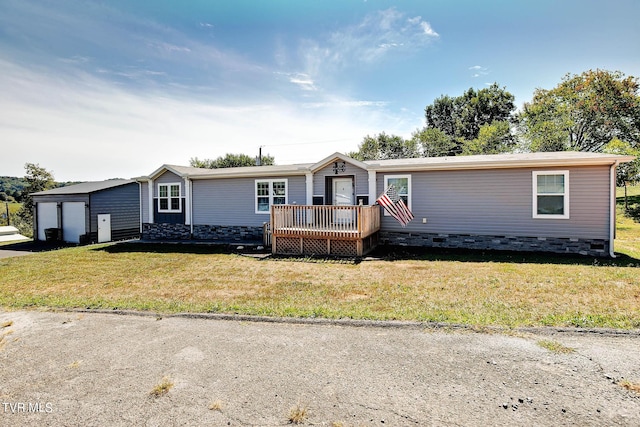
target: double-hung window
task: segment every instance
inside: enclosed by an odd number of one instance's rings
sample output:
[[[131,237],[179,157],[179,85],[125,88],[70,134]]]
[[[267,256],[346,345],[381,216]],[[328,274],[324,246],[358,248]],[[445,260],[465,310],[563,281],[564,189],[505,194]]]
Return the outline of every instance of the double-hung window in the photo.
[[[411,175],[384,175],[384,190],[386,191],[389,186],[393,185],[399,197],[403,200],[407,207],[411,210]],[[384,215],[389,215],[389,213],[384,209]]]
[[[158,212],[182,212],[181,187],[180,183],[171,183],[169,184],[158,184]]]
[[[569,219],[569,171],[533,171],[533,218],[562,219]]]
[[[270,213],[270,205],[278,205],[287,204],[288,197],[287,196],[287,179],[279,179],[275,180],[255,180],[255,213]]]

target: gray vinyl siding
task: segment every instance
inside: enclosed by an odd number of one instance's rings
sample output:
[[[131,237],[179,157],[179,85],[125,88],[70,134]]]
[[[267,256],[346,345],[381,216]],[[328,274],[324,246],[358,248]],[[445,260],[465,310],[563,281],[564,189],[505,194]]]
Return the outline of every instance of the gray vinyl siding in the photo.
[[[428,233],[486,235],[609,239],[609,167],[600,167],[480,170],[474,171],[457,171],[407,172],[412,178],[412,210],[415,218],[404,230],[392,217],[382,216],[382,226],[383,230]],[[570,219],[537,219],[532,216],[532,171],[557,170],[569,170]],[[383,191],[385,173],[379,173],[377,185],[378,193]],[[428,223],[422,224],[422,218],[426,218]],[[394,171],[393,175],[402,174]]]
[[[153,190],[154,198],[158,198],[158,184],[162,184],[179,183],[180,187],[181,197],[184,198],[185,196],[185,190],[184,179],[173,173],[174,172],[166,171],[153,181],[154,188]]]
[[[193,225],[249,226],[260,226],[271,219],[269,214],[255,214],[255,208],[256,199],[255,192],[255,180],[261,178],[226,178],[222,179],[192,180],[193,200]],[[306,205],[305,176],[269,177],[263,179],[270,180],[286,179],[288,184],[287,190],[288,194],[288,204]]]
[[[368,172],[365,170],[348,163],[345,166],[345,172],[339,172],[337,175],[333,170],[333,162],[327,166],[315,172],[313,180],[313,195],[325,195],[325,188],[326,176],[333,177],[355,176],[355,189],[356,195],[368,195]],[[325,201],[325,204],[330,203],[332,201]]]
[[[140,187],[141,185],[141,199],[142,221],[144,223],[149,223],[149,197],[148,188],[149,184],[146,182],[141,182]]]
[[[97,237],[97,215],[102,214],[111,214],[111,219],[112,239],[116,240],[135,237],[139,236],[140,220],[140,211],[139,188],[138,183],[134,183],[96,192],[91,194],[90,205],[90,232]]]

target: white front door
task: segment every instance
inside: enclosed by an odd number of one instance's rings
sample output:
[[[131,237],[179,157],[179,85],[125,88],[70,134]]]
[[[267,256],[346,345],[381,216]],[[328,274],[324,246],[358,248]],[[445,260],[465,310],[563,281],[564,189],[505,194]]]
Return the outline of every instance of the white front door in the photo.
[[[335,178],[332,180],[333,190],[333,205],[338,206],[350,206],[354,205],[354,197],[353,178]],[[334,215],[334,222],[339,223],[351,223],[353,220],[354,211],[350,210],[337,210]]]
[[[62,205],[62,219],[63,239],[65,242],[76,243],[80,243],[80,236],[86,234],[85,215],[85,202],[64,202]]]
[[[111,227],[110,214],[97,214],[98,226],[98,243],[108,242],[111,241]]]

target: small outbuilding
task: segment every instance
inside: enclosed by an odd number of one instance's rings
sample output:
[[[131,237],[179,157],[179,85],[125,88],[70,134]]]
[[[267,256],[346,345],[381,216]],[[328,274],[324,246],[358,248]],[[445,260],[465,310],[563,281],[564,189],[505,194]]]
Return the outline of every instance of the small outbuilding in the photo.
[[[140,237],[140,191],[138,183],[132,180],[115,179],[97,182],[89,182],[33,193],[34,211],[34,240],[59,240],[71,243],[99,243]]]

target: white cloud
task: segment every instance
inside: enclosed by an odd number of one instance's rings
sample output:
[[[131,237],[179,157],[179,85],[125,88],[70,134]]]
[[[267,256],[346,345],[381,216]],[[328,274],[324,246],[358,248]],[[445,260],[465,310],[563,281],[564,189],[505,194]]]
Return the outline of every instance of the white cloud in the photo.
[[[347,66],[359,62],[370,63],[382,60],[391,52],[413,53],[423,48],[439,37],[438,33],[431,27],[430,23],[423,20],[420,16],[405,18],[405,14],[393,8],[368,14],[359,23],[334,32],[326,41],[312,40],[306,40],[301,47],[305,57],[309,74],[314,75],[314,71],[329,65],[340,66]]]
[[[475,65],[471,67],[468,69],[475,72],[472,75],[473,78],[477,78],[483,76],[485,76],[489,74],[489,69],[485,67],[479,65]]]
[[[337,99],[301,106],[285,101],[274,103],[241,100],[234,104],[211,100],[207,102],[163,91],[131,92],[126,87],[80,72],[63,76],[54,76],[28,69],[0,60],[0,92],[4,94],[0,99],[0,133],[9,149],[0,159],[0,169],[7,175],[22,176],[24,163],[33,162],[53,171],[57,180],[92,180],[145,175],[164,163],[187,164],[190,157],[213,158],[231,152],[252,154],[263,144],[265,152],[274,156],[279,164],[313,162],[335,151],[347,152],[356,149],[365,134],[384,132],[408,135],[419,123],[407,121],[406,115],[389,113],[384,102]]]

